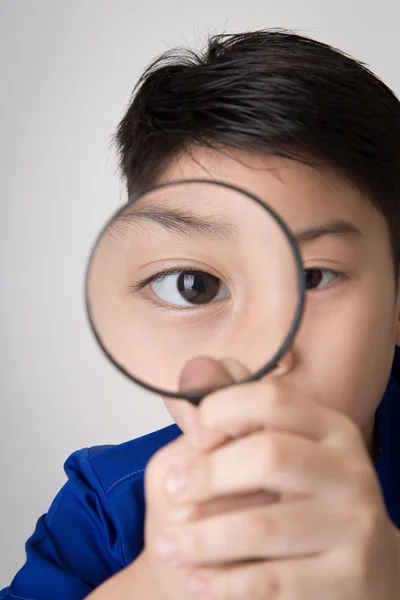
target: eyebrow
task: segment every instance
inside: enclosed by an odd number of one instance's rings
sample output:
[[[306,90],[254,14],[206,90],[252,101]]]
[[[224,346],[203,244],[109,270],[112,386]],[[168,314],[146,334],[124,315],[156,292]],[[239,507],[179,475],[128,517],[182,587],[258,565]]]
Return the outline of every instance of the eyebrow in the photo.
[[[300,231],[294,232],[294,236],[297,242],[301,245],[318,239],[324,236],[331,235],[340,236],[349,239],[361,239],[363,235],[360,229],[353,224],[349,222],[341,220],[333,220],[320,225]]]
[[[189,236],[201,235],[226,239],[233,237],[237,230],[233,224],[224,223],[199,216],[191,212],[175,208],[165,208],[153,206],[146,206],[121,215],[116,221],[135,223],[138,219],[154,223],[161,226],[171,232]],[[302,230],[291,232],[299,245],[307,244],[325,236],[332,235],[349,239],[359,239],[363,237],[361,230],[352,223],[342,220],[334,220]]]
[[[213,220],[209,218],[204,218],[189,211],[185,211],[181,209],[173,208],[166,209],[161,207],[152,206],[148,206],[144,208],[135,209],[128,213],[123,214],[116,220],[135,224],[139,220],[147,221],[158,225],[173,233],[178,233],[189,236],[198,235],[204,235],[209,237],[224,238],[222,239],[232,238],[235,232],[237,233],[236,227],[232,224],[224,223]]]

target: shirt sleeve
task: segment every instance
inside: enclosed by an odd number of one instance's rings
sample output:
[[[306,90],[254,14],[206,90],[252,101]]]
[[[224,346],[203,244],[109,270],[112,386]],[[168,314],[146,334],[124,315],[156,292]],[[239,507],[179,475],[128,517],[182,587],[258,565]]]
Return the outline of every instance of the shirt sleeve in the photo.
[[[64,467],[68,480],[53,501],[47,514],[41,516],[37,522],[34,534],[25,542],[26,562],[8,587],[0,591],[0,600],[80,600],[86,597],[97,587],[125,566],[122,558],[120,537],[112,517],[104,491],[94,472],[88,459],[88,448],[73,453],[66,461]]]

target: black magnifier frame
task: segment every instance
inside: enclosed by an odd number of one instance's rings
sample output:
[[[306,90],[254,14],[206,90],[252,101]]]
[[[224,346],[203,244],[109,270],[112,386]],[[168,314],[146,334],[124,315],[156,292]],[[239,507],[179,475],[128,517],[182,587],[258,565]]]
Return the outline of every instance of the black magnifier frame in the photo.
[[[246,196],[262,206],[277,223],[285,235],[289,244],[295,260],[298,286],[298,301],[293,322],[283,343],[273,357],[260,369],[242,381],[224,386],[238,385],[258,380],[274,368],[290,347],[300,326],[305,306],[305,282],[301,255],[295,238],[285,223],[273,209],[254,194],[237,186],[216,180],[190,179],[171,181],[153,186],[143,191],[130,195],[126,204],[111,217],[97,237],[91,250],[86,271],[84,288],[86,313],[94,336],[99,345],[107,357],[117,369],[131,380],[147,390],[166,397],[186,400],[197,407],[203,398],[217,388],[202,392],[185,393],[168,391],[151,385],[134,376],[121,365],[116,360],[104,345],[92,320],[88,292],[88,281],[93,257],[100,240],[112,222],[125,212],[128,206],[136,202],[143,196],[151,192],[167,187],[179,185],[186,185],[192,183],[218,185]]]

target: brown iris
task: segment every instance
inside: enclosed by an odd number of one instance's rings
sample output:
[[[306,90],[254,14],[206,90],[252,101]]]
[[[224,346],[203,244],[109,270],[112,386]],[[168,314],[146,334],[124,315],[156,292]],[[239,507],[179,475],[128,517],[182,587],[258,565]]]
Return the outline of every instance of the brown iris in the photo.
[[[208,273],[194,270],[185,271],[180,274],[177,281],[177,286],[180,293],[186,301],[196,304],[204,304],[214,299],[217,295],[219,291],[221,282],[218,278]]]

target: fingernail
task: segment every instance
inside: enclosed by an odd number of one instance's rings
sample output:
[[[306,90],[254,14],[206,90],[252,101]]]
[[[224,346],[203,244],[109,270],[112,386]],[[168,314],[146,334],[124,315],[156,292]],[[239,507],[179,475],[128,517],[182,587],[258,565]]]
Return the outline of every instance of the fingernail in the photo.
[[[189,476],[187,468],[173,470],[172,472],[168,477],[166,483],[166,487],[168,494],[175,495],[187,489],[189,482]]]
[[[197,595],[201,595],[209,591],[209,587],[206,580],[204,576],[200,574],[196,574],[190,578],[188,588],[189,586],[189,592]]]
[[[177,553],[177,544],[175,539],[170,536],[167,536],[160,539],[156,542],[155,547],[156,552],[160,558],[170,558],[174,557]]]

